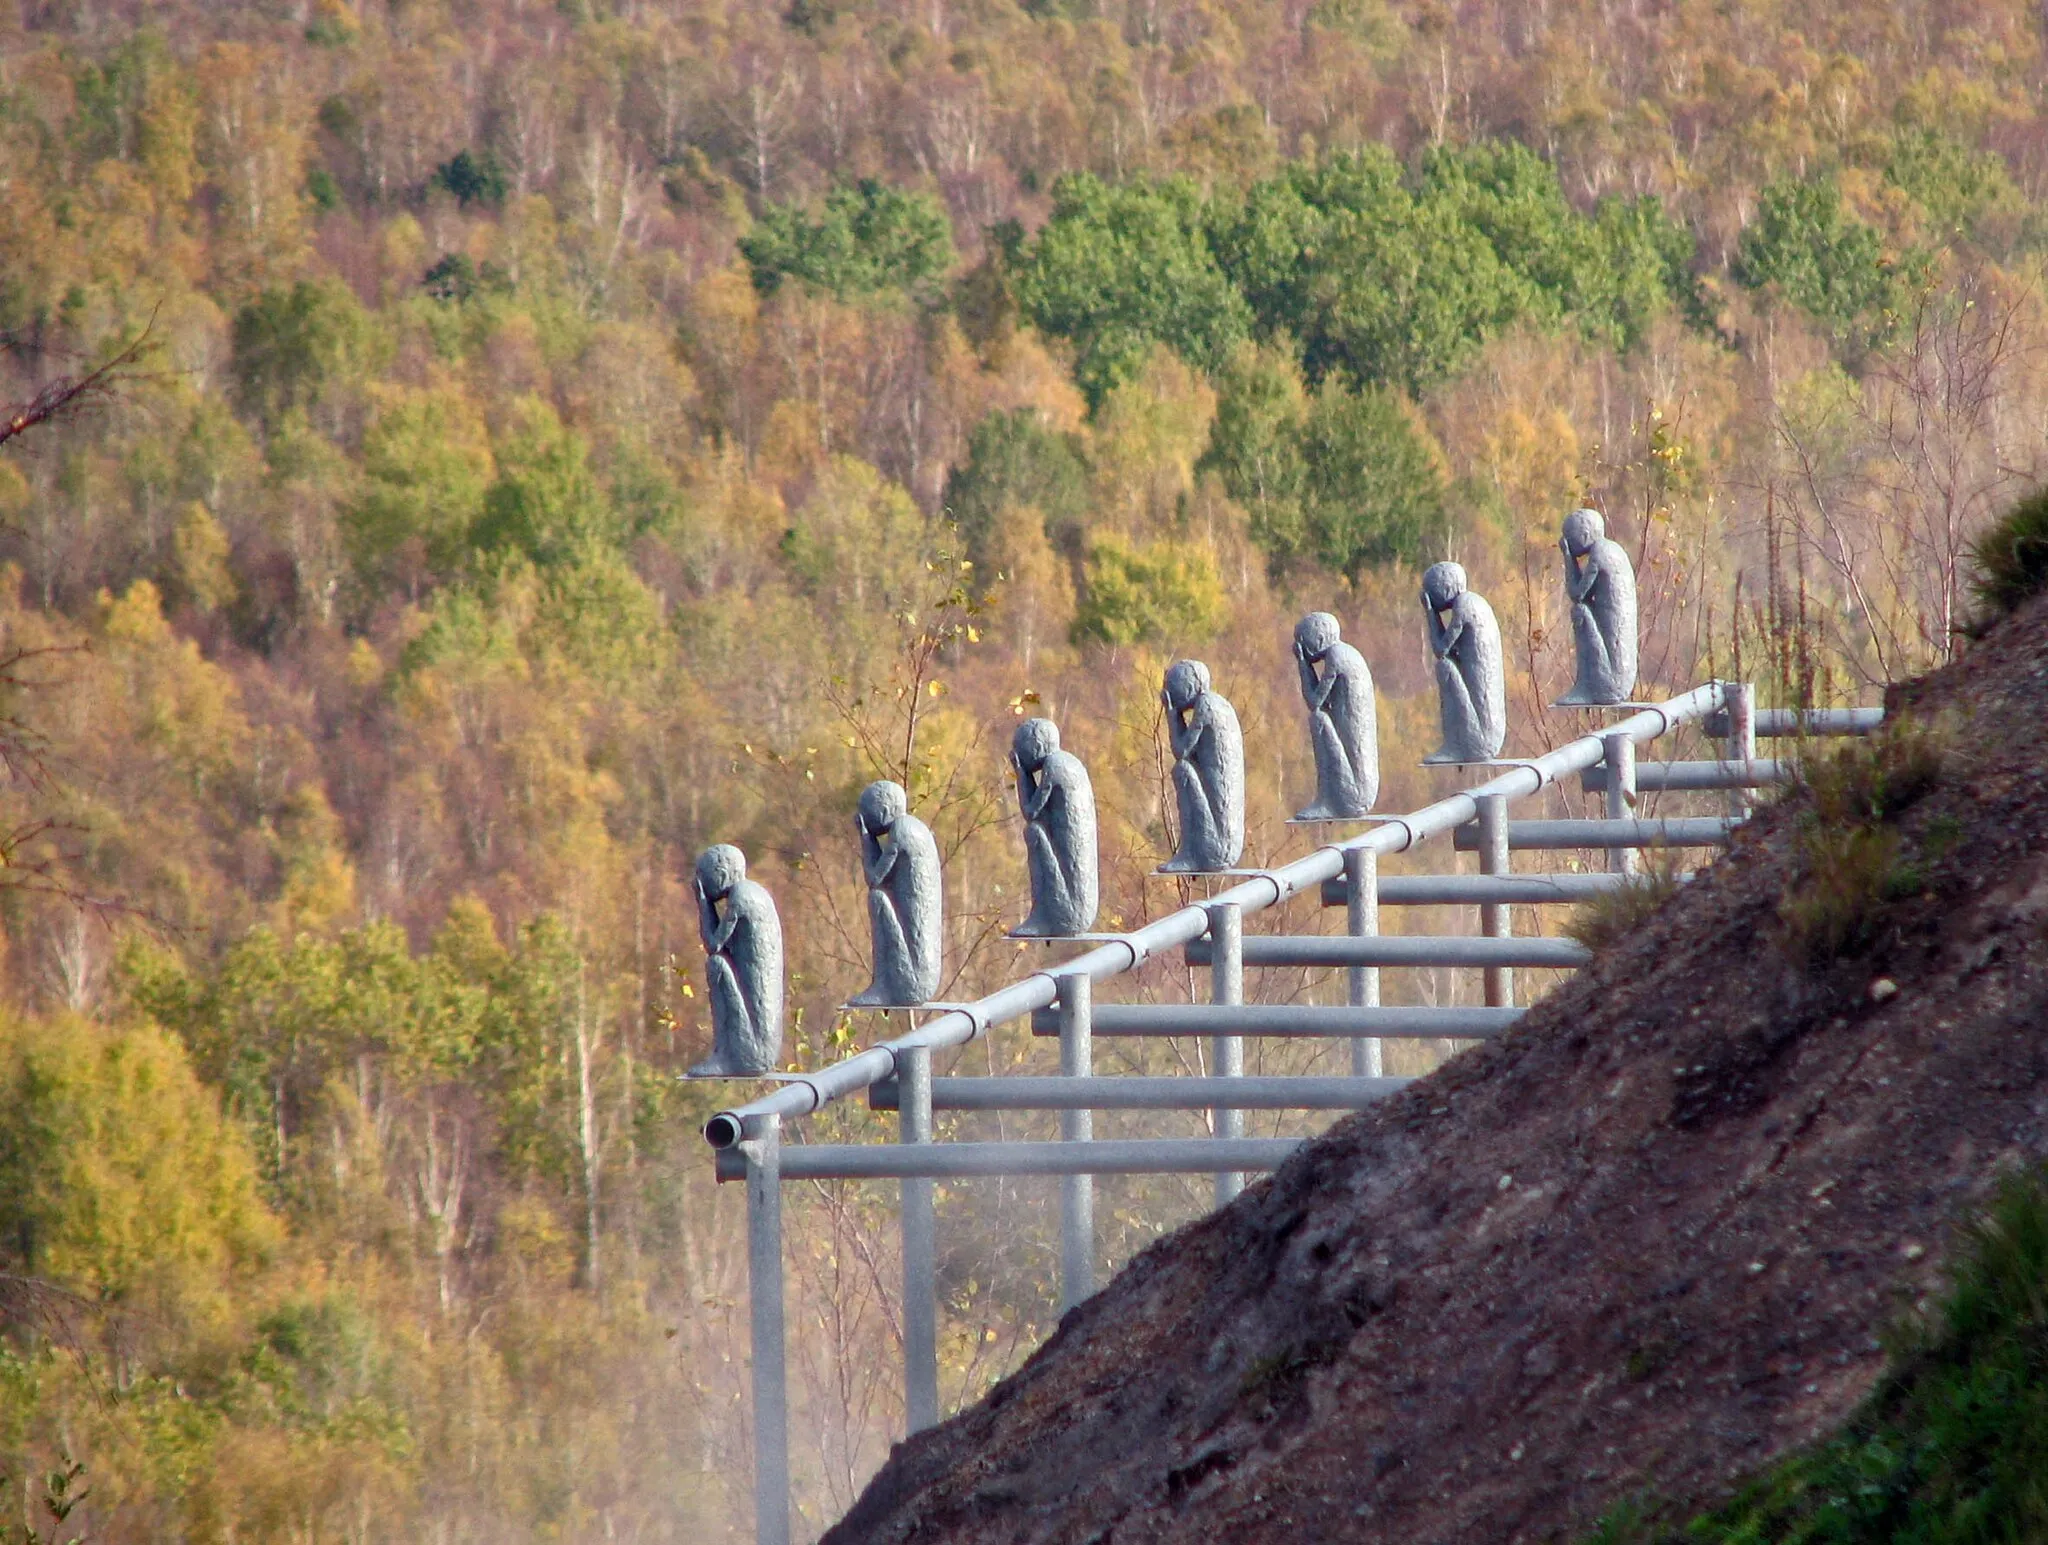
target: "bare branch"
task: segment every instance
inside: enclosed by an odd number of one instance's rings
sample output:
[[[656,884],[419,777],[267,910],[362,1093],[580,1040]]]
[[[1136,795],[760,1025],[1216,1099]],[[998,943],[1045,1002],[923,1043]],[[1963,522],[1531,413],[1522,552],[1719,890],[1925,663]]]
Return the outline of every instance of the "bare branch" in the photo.
[[[123,386],[142,378],[134,368],[143,357],[158,347],[154,336],[159,308],[153,309],[148,323],[133,341],[82,376],[58,376],[29,399],[6,412],[0,423],[0,446],[42,423],[49,422],[92,404],[113,398]]]

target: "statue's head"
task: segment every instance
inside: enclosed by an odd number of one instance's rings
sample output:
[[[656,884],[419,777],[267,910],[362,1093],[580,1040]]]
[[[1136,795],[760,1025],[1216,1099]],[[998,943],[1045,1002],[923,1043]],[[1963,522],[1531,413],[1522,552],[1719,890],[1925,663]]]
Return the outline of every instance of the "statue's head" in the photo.
[[[1436,611],[1448,610],[1468,589],[1467,576],[1461,565],[1450,560],[1433,564],[1424,574],[1422,584],[1422,595]]]
[[[1176,712],[1187,710],[1210,689],[1211,677],[1205,663],[1195,660],[1180,660],[1171,665],[1165,673],[1164,686],[1169,705]]]
[[[1057,726],[1050,719],[1036,717],[1023,720],[1013,732],[1013,754],[1018,765],[1026,770],[1035,770],[1043,765],[1048,758],[1061,747]]]
[[[1568,550],[1576,557],[1587,555],[1605,536],[1604,517],[1596,510],[1582,507],[1568,515],[1564,521],[1562,533]]]
[[[1318,611],[1310,613],[1301,618],[1295,629],[1295,640],[1302,653],[1311,659],[1322,659],[1341,639],[1341,629],[1337,618],[1330,613]]]
[[[893,781],[879,780],[866,786],[859,797],[858,808],[861,825],[870,832],[880,832],[888,830],[907,813],[907,797],[902,787]]]
[[[697,859],[695,873],[698,886],[709,899],[721,899],[729,895],[746,874],[746,863],[743,853],[737,846],[719,843],[704,850]]]

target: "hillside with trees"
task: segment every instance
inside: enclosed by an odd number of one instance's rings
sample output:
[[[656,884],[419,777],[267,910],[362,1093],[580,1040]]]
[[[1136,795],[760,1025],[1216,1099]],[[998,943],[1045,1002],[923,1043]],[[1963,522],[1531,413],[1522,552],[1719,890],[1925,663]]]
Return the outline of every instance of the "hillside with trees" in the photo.
[[[1546,706],[1571,679],[1554,546],[1566,510],[1598,505],[1641,573],[1646,688],[1740,675],[1775,703],[1858,701],[1957,652],[1973,537],[2040,476],[2048,450],[2048,65],[2041,12],[2012,1],[777,0],[21,0],[0,8],[0,481],[0,1516],[56,1538],[345,1541],[717,1538],[748,1515],[740,1199],[715,1190],[696,1127],[721,1092],[677,1081],[709,1043],[687,866],[708,842],[738,842],[791,921],[791,1062],[812,1066],[881,1033],[836,1007],[865,977],[852,795],[877,775],[902,781],[945,853],[949,999],[1003,980],[1039,958],[1004,940],[1024,878],[1002,758],[1019,714],[1049,713],[1090,766],[1103,810],[1104,917],[1124,925],[1178,900],[1144,875],[1171,844],[1156,687],[1175,655],[1200,654],[1247,726],[1253,861],[1300,843],[1281,820],[1313,777],[1284,644],[1300,611],[1334,610],[1377,674],[1389,807],[1422,804],[1433,713],[1413,592],[1420,565],[1455,556],[1497,607],[1510,648],[1511,755],[1576,727]],[[846,1509],[901,1427],[893,1232],[881,1189],[791,1188],[794,1437],[803,1517],[817,1531]],[[1045,1195],[995,1186],[944,1193],[945,1399],[969,1400],[1031,1353],[1055,1318]],[[1204,1208],[1200,1187],[1162,1180],[1104,1188],[1109,1265]],[[993,1068],[1044,1055],[1007,1041],[972,1049]]]

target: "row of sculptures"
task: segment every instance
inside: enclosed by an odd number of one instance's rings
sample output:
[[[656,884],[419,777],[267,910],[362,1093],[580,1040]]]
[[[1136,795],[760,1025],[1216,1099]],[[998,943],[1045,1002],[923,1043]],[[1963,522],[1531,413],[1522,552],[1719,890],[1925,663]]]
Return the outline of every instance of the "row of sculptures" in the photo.
[[[769,891],[748,877],[741,850],[722,844],[706,849],[696,863],[695,886],[714,1033],[713,1055],[690,1070],[691,1077],[759,1076],[779,1061],[783,1022],[783,946],[779,916]],[[882,779],[862,790],[855,813],[872,935],[873,980],[847,1006],[866,1008],[916,1007],[932,1001],[940,986],[942,903],[939,850],[930,828],[911,813],[902,786]],[[1062,747],[1055,723],[1034,717],[1016,726],[1010,755],[1026,847],[1032,908],[1012,937],[1048,939],[1084,937],[1096,921],[1099,892],[1094,795],[1085,765]],[[1243,737],[1237,716],[1201,661],[1183,659],[1166,670],[1161,695],[1170,745],[1179,837],[1160,874],[1226,873],[1241,860],[1245,831]],[[1294,818],[1308,823],[1368,817],[1380,790],[1375,703],[1371,670],[1330,613],[1313,612],[1297,623],[1292,646],[1318,775],[1315,799]],[[1502,645],[1494,612],[1455,562],[1438,562],[1425,572],[1420,590],[1440,705],[1442,743],[1425,764],[1484,764],[1498,756],[1507,733]],[[1560,541],[1578,672],[1560,706],[1614,706],[1626,703],[1636,687],[1637,627],[1634,569],[1624,549],[1608,538],[1599,512],[1581,508],[1566,519]]]

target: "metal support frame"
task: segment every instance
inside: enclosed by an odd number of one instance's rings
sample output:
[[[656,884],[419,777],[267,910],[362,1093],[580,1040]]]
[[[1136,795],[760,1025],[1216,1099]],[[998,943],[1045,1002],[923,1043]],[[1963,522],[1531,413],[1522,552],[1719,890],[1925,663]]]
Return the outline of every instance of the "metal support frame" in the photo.
[[[998,1026],[1053,1004],[1058,978],[1042,970],[1015,980],[971,1004],[948,1005],[904,1035],[872,1046],[837,1063],[785,1079],[772,1092],[712,1114],[702,1131],[713,1150],[727,1150],[754,1134],[767,1116],[803,1117],[894,1074],[897,1056],[910,1045],[964,1046]],[[1578,737],[1543,754],[1507,766],[1487,782],[1397,817],[1383,818],[1368,831],[1326,845],[1278,867],[1246,874],[1214,900],[1234,900],[1249,912],[1264,910],[1342,875],[1345,850],[1361,846],[1383,855],[1410,851],[1426,840],[1474,820],[1479,799],[1494,794],[1520,799],[1599,763],[1602,750],[1599,734]],[[1062,964],[1060,974],[1081,973],[1097,979],[1121,975],[1205,932],[1206,913],[1191,903],[1100,943]],[[1726,684],[1712,681],[1605,727],[1602,733],[1627,733],[1640,741],[1664,736],[1678,727],[1716,713],[1724,706]]]
[[[1211,1003],[1220,1009],[1243,1005],[1244,960],[1241,906],[1233,902],[1214,902],[1206,907],[1211,953]],[[1214,1076],[1226,1079],[1242,1078],[1244,1071],[1242,1038],[1235,1034],[1221,1034],[1212,1039],[1211,1064]],[[1216,1108],[1212,1116],[1214,1140],[1225,1142],[1241,1141],[1245,1130],[1241,1109]],[[1222,1207],[1235,1198],[1243,1190],[1244,1176],[1236,1172],[1218,1172],[1215,1177],[1216,1206]]]
[[[1228,1079],[1196,1076],[992,1076],[933,1079],[931,1088],[933,1109],[1086,1112],[1097,1110],[1210,1110],[1221,1108],[1276,1110],[1349,1110],[1367,1107],[1415,1082],[1412,1078],[1273,1076]],[[870,1108],[883,1112],[897,1108],[900,1086],[893,1080],[870,1087]]]
[[[1678,817],[1652,820],[1521,820],[1504,823],[1510,850],[1560,850],[1623,847],[1706,847],[1727,845],[1741,819],[1730,817]],[[1459,827],[1454,833],[1454,847],[1461,852],[1483,851],[1484,838],[1474,824]]]
[[[1724,751],[1728,760],[1746,762],[1755,758],[1759,716],[1755,706],[1755,690],[1752,683],[1732,685],[1727,691],[1725,715],[1729,729]],[[1744,790],[1731,790],[1727,806],[1731,818],[1747,817],[1752,807],[1752,802]],[[1797,729],[1799,721],[1795,718],[1789,728]]]
[[[1094,1240],[1093,1177],[1084,1172],[1063,1177],[1061,1192],[1061,1255],[1060,1302],[1062,1314],[1094,1293]],[[1068,1086],[1101,1082],[1092,1076],[1092,980],[1084,975],[1069,974],[1060,978],[1058,1003],[1061,1079],[1052,1081]],[[1061,1140],[1082,1144],[1093,1140],[1093,1111],[1078,1106],[1062,1109]]]
[[[755,1532],[757,1545],[787,1545],[790,1540],[786,1366],[781,1206],[780,1117],[766,1117],[755,1135],[737,1147],[746,1185],[750,1318],[750,1350],[755,1450]]]
[[[1344,876],[1347,931],[1352,938],[1375,937],[1379,933],[1377,855],[1369,849],[1353,848],[1346,851]],[[1379,968],[1358,964],[1347,969],[1347,1002],[1352,1007],[1378,1007],[1380,1000]],[[1357,1078],[1381,1078],[1384,1074],[1383,1042],[1378,1037],[1361,1037],[1352,1042],[1352,1073]]]
[[[1474,967],[1530,966],[1569,969],[1584,963],[1590,952],[1575,940],[1534,936],[1382,935],[1359,938],[1346,935],[1256,935],[1243,941],[1240,958],[1249,967],[1347,967],[1357,965],[1389,967],[1467,966]],[[1376,1019],[1399,1024],[1400,1016],[1417,1011],[1383,1007],[1362,1009],[1260,1004],[1247,1006],[1242,1013],[1261,1014],[1280,1009],[1356,1024],[1353,1034],[1369,1034]],[[1096,1010],[1098,1031],[1110,1034],[1110,1022],[1137,1023],[1152,1015],[1183,1016],[1189,1026],[1179,1033],[1193,1033],[1192,1025],[1216,1010],[1199,1005],[1118,1005],[1103,1005]],[[1211,963],[1207,941],[1196,941],[1185,947],[1189,964],[1199,966]],[[1458,1010],[1430,1010],[1424,1014],[1454,1013]],[[1508,905],[1506,898],[1491,904]]]
[[[1636,745],[1627,735],[1614,734],[1603,737],[1603,754],[1605,813],[1612,824],[1634,817],[1638,791]],[[1636,851],[1626,846],[1612,846],[1607,849],[1607,868],[1611,874],[1632,875],[1637,870]]]
[[[1478,800],[1477,841],[1480,873],[1491,876],[1506,875],[1511,868],[1508,802],[1506,795],[1490,794]],[[1489,1007],[1511,1007],[1514,1003],[1514,982],[1512,966],[1490,965],[1484,968],[1484,1003]],[[1510,905],[1491,901],[1480,905],[1480,928],[1483,938],[1504,940],[1512,937],[1512,917]]]
[[[1210,1005],[1212,1004],[1106,1004],[1093,1009],[1092,1033],[1098,1038],[1169,1037],[1224,1034],[1245,1037],[1350,1039],[1365,1036],[1394,1039],[1490,1038],[1505,1031],[1523,1012],[1515,1008],[1390,1006],[1360,1008],[1295,1004]],[[1466,937],[1355,940],[1340,936],[1310,936],[1298,938],[1255,938],[1246,943],[1258,946],[1252,965],[1348,966],[1360,950],[1373,949],[1373,964],[1475,966],[1507,964],[1567,969],[1583,963],[1589,953],[1570,939],[1485,940]],[[1032,1034],[1047,1037],[1058,1034],[1055,1021],[1033,1015]],[[1398,956],[1389,954],[1390,946],[1427,945],[1429,950]],[[1206,957],[1189,962],[1205,965]]]
[[[1517,905],[1577,904],[1616,889],[1621,882],[1614,876],[1601,873],[1560,873],[1556,874],[1520,874],[1496,877],[1461,874],[1404,875],[1381,876],[1377,884],[1380,905],[1416,906],[1471,905],[1500,900]],[[1340,878],[1323,883],[1320,902],[1325,908],[1348,906],[1347,881]]]
[[[1756,709],[1752,707],[1753,735],[1771,738],[1787,738],[1805,735],[1852,735],[1874,733],[1884,723],[1883,707],[1843,709]],[[1727,686],[1731,701],[1736,693],[1747,693],[1749,703],[1754,704],[1754,686],[1749,684]]]
[[[904,1300],[902,1308],[907,1430],[913,1434],[938,1423],[936,1245],[935,1186],[931,1179],[905,1176],[900,1183]],[[916,1048],[899,1063],[899,1142],[908,1145],[930,1145],[933,1140],[930,1048]]]
[[[1226,1141],[1209,1136],[1178,1139],[1098,1140],[1086,1144],[1051,1141],[952,1142],[921,1145],[884,1144],[794,1144],[782,1149],[781,1173],[783,1180],[900,1178],[907,1175],[939,1179],[1106,1174],[1214,1174],[1221,1163],[1233,1171],[1261,1171],[1276,1168],[1306,1140],[1295,1138],[1246,1138]],[[744,1164],[737,1150],[722,1150],[714,1157],[714,1174],[723,1181],[744,1178]]]
[[[1791,781],[1794,764],[1788,760],[1759,758],[1736,760],[1644,761],[1638,756],[1636,776],[1640,792],[1696,792],[1777,786]],[[1583,791],[1597,794],[1607,789],[1605,765],[1589,768],[1580,775]]]

